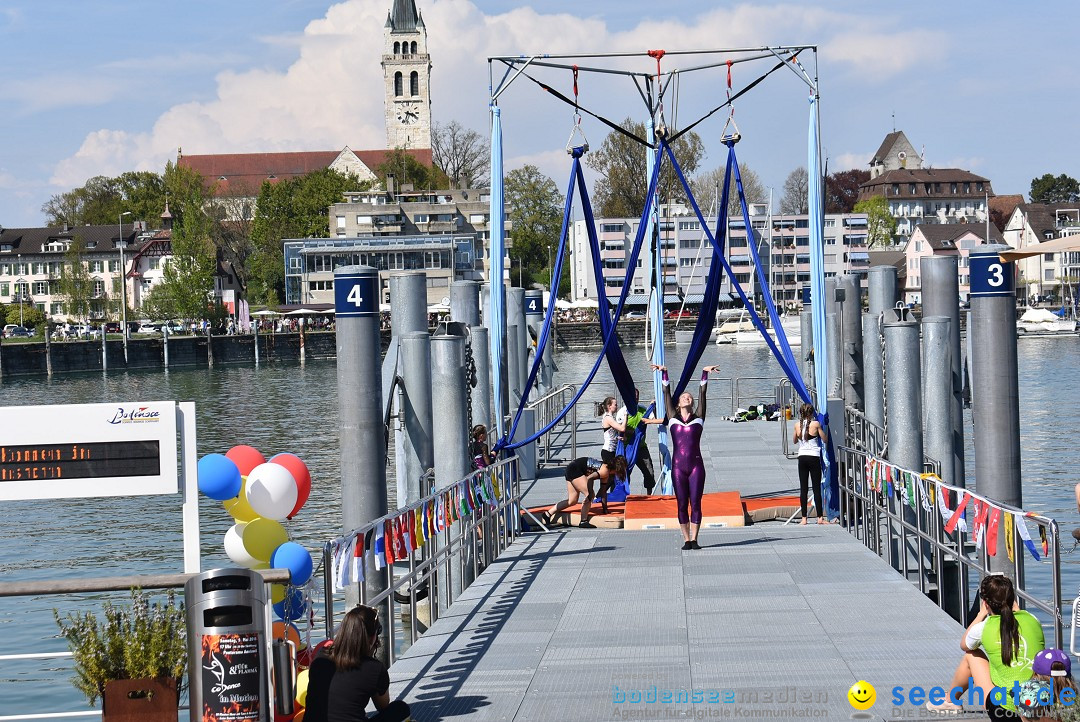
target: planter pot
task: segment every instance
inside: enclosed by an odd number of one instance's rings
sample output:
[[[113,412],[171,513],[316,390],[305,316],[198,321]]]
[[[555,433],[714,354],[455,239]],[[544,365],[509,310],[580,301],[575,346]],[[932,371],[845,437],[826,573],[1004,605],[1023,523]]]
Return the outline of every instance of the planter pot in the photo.
[[[170,678],[117,679],[107,683],[104,690],[102,715],[103,722],[176,722],[178,709],[178,689],[177,680]]]

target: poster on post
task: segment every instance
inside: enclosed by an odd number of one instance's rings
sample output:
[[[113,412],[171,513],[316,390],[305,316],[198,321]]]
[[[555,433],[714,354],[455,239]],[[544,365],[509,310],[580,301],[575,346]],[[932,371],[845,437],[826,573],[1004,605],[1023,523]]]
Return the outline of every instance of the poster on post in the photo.
[[[203,709],[202,722],[259,722],[260,718],[260,664],[260,634],[251,632],[218,635],[208,634],[202,636],[200,667],[201,667]]]

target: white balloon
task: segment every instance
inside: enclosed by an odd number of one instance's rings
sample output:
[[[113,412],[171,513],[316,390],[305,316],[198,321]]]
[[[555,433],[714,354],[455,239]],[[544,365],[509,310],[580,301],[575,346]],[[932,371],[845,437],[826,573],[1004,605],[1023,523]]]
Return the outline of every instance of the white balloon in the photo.
[[[248,501],[253,510],[261,516],[275,520],[285,519],[295,506],[298,496],[298,487],[291,473],[285,467],[275,463],[268,462],[255,467],[249,474],[245,489]]]
[[[247,523],[236,523],[226,533],[224,539],[224,548],[227,555],[235,564],[250,569],[262,563],[250,555],[246,550],[243,543],[243,531]]]

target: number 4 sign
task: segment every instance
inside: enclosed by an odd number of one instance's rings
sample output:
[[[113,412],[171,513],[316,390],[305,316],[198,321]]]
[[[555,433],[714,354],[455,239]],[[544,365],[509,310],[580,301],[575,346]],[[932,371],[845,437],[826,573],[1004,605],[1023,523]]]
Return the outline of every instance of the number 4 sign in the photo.
[[[377,271],[373,271],[369,273],[336,273],[334,281],[335,303],[335,312],[337,317],[373,316],[378,314],[379,282]]]
[[[970,296],[975,297],[989,297],[996,296],[1015,297],[1015,274],[1014,263],[1002,261],[996,252],[990,251],[973,252],[970,257]]]

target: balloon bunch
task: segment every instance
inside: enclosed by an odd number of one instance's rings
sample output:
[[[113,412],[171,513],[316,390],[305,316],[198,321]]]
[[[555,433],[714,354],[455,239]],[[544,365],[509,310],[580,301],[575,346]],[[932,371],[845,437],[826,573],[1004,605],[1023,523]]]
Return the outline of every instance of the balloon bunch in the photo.
[[[291,541],[281,521],[293,518],[308,500],[311,489],[310,473],[303,461],[291,453],[276,454],[268,462],[259,451],[249,446],[237,445],[224,454],[208,454],[198,461],[198,489],[210,498],[220,501],[235,522],[224,536],[224,549],[229,558],[237,565],[252,569],[287,569],[290,574],[290,585],[274,584],[270,587],[274,613],[284,622],[292,622],[303,617],[307,610],[307,603],[301,587],[310,580],[313,570],[313,557],[303,546]]]

